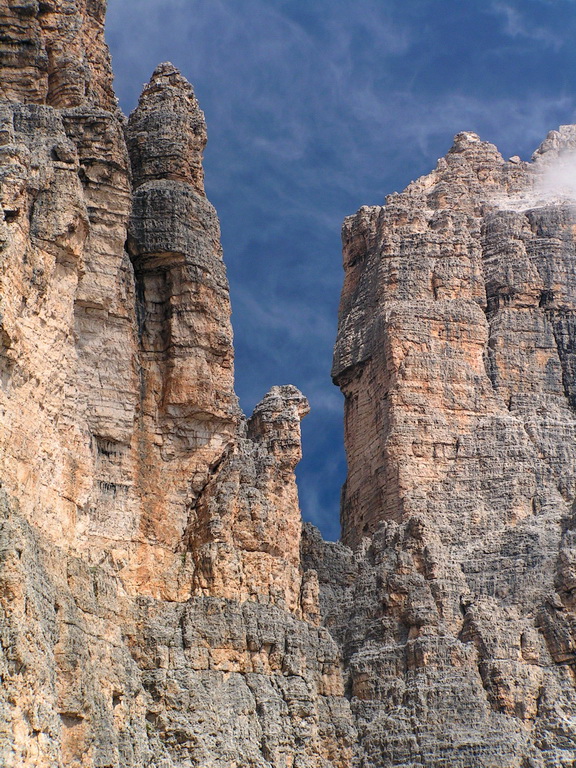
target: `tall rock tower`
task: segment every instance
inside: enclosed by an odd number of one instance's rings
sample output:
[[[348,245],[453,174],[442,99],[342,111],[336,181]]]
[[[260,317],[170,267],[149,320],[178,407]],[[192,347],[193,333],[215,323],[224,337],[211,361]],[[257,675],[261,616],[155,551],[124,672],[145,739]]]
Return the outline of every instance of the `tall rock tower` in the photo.
[[[529,164],[515,157],[506,163],[495,148],[472,133],[458,133],[451,149],[432,173],[387,199],[385,207],[366,207],[345,221],[343,232],[345,278],[332,376],[344,393],[348,475],[343,494],[342,519],[344,541],[355,550],[356,581],[341,601],[345,606],[340,635],[349,667],[352,707],[358,719],[365,766],[517,768],[572,765],[576,751],[575,497],[576,493],[576,203],[554,188],[555,169],[574,159],[576,128],[567,126],[551,133]]]
[[[247,420],[239,409],[233,387],[233,355],[229,297],[216,213],[204,194],[202,154],[207,139],[204,118],[190,85],[170,63],[158,66],[127,124],[117,107],[103,31],[105,2],[90,0],[51,1],[7,0],[0,9],[0,478],[0,764],[9,768],[161,768],[252,766],[345,766],[349,761],[354,730],[343,686],[338,647],[319,623],[317,579],[300,568],[301,521],[293,469],[300,458],[300,421],[309,406],[295,386],[273,387]]]

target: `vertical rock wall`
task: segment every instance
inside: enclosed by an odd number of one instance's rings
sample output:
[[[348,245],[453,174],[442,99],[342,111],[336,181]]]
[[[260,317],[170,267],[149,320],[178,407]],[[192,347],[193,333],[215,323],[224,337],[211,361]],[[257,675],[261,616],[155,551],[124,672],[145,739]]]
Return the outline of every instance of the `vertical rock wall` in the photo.
[[[343,537],[357,555],[339,551],[334,569],[354,570],[353,584],[338,592],[341,607],[333,606],[334,578],[325,567],[323,605],[346,652],[353,710],[358,719],[366,766],[571,766],[576,745],[572,576],[576,457],[573,366],[576,299],[576,206],[545,185],[551,169],[575,149],[573,127],[565,127],[550,135],[531,163],[505,162],[494,147],[470,133],[462,133],[434,171],[388,199],[384,207],[363,208],[345,222],[343,231],[345,276],[333,373],[346,398],[346,440],[348,471],[342,506]],[[319,569],[328,555],[310,556]]]
[[[317,579],[300,568],[301,523],[294,471],[300,456],[300,421],[309,407],[295,387],[273,387],[247,420],[239,410],[233,387],[233,355],[229,297],[216,213],[204,195],[202,157],[206,136],[204,119],[190,85],[169,63],[157,68],[128,124],[117,109],[103,34],[104,2],[10,2],[0,8],[0,485],[0,763],[8,768],[175,768],[213,766],[328,768],[349,763],[355,733],[343,686],[338,646],[319,622]]]

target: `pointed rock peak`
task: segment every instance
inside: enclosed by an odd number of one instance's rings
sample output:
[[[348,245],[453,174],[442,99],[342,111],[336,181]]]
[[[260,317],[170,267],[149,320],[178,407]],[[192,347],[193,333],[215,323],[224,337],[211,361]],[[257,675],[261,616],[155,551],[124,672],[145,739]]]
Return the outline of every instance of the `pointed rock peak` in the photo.
[[[309,403],[305,396],[293,385],[273,386],[255,408],[253,414],[248,423],[248,433],[251,438],[261,443],[268,445],[268,449],[285,468],[293,470],[301,458],[301,437],[300,422],[310,411]]]
[[[203,152],[207,139],[205,119],[191,85],[175,66],[168,62],[157,65],[148,84],[144,87],[137,107],[130,116],[128,124],[128,144],[132,166],[134,187],[153,180],[172,180],[186,182],[195,188],[199,193],[204,194],[202,161]]]
[[[152,75],[152,79],[162,76],[175,75],[180,77],[183,79],[181,74],[177,67],[170,62],[162,62],[157,65]]]
[[[475,167],[479,164],[488,163],[497,167],[503,163],[504,161],[497,147],[492,143],[482,140],[479,135],[471,131],[461,131],[454,138],[453,144],[446,157],[449,167],[461,167],[463,157],[466,165]]]
[[[468,131],[462,131],[454,136],[453,144],[448,154],[453,154],[467,152],[471,150],[475,152],[482,148],[491,148],[494,146],[488,142],[482,141],[479,135],[474,132]]]
[[[266,414],[269,419],[283,418],[288,420],[291,419],[299,421],[310,412],[310,407],[307,399],[295,385],[285,385],[283,386],[273,386],[256,407],[254,413],[259,415]]]
[[[576,125],[562,125],[557,130],[553,130],[549,132],[546,138],[533,154],[532,159],[535,161],[539,160],[542,156],[547,154],[556,155],[576,152]]]
[[[466,145],[472,143],[477,143],[481,141],[479,135],[474,132],[468,131],[462,131],[455,135],[454,140],[454,146]]]
[[[192,86],[176,67],[171,62],[165,62],[158,65],[153,72],[149,82],[144,87],[140,100],[145,99],[159,90],[169,92],[173,89],[175,89],[195,102],[198,107]]]

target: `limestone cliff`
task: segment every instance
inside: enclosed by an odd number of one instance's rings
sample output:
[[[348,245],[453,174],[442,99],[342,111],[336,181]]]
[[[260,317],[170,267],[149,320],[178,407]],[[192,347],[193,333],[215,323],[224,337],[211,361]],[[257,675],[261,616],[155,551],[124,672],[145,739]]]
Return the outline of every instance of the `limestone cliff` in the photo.
[[[59,3],[12,0],[1,7],[0,196],[0,481],[4,492],[0,504],[0,764],[4,766],[115,766],[343,766],[349,759],[353,730],[336,643],[319,624],[317,581],[300,567],[301,522],[293,468],[300,458],[300,421],[309,407],[295,387],[273,387],[247,420],[239,410],[233,387],[233,356],[229,297],[216,213],[204,194],[202,160],[207,128],[191,86],[169,63],[157,67],[128,123],[117,109],[103,34],[104,2]]]
[[[104,0],[3,0],[0,13],[0,763],[8,768],[447,768],[573,768],[576,751],[576,270],[576,206],[553,187],[554,169],[576,151],[576,128],[552,132],[529,163],[504,159],[472,133],[461,133],[435,170],[380,206],[362,209],[344,224],[345,277],[333,374],[345,394],[348,471],[342,506],[343,544],[326,544],[310,526],[302,532],[294,470],[300,456],[300,421],[309,407],[293,386],[273,387],[247,420],[234,395],[229,295],[216,213],[204,194],[202,161],[207,127],[191,86],[171,64],[159,65],[127,122],[117,108],[103,32]]]
[[[564,127],[550,135],[529,163],[503,160],[494,146],[471,133],[461,133],[434,171],[388,199],[384,207],[363,208],[345,222],[343,232],[345,273],[333,374],[344,394],[348,472],[342,507],[343,539],[356,553],[310,545],[310,559],[323,573],[323,602],[331,630],[343,646],[352,705],[367,766],[497,766],[501,768],[572,765],[576,751],[574,551],[576,456],[576,419],[574,394],[576,311],[576,205],[551,186],[555,169],[574,156],[576,129]],[[337,581],[325,562],[349,575],[334,597]]]

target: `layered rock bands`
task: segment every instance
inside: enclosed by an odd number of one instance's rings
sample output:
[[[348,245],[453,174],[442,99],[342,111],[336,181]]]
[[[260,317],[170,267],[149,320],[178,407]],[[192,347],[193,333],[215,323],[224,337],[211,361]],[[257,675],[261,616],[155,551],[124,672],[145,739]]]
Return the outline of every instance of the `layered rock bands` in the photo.
[[[204,194],[202,160],[207,128],[191,86],[170,63],[158,66],[128,122],[117,108],[103,32],[104,0],[5,0],[0,9],[0,762],[8,768],[441,768],[573,768],[576,751],[576,476],[576,252],[576,206],[550,192],[551,172],[576,150],[576,129],[551,133],[530,163],[505,162],[494,147],[464,132],[435,170],[380,207],[364,208],[344,223],[345,279],[333,373],[346,398],[346,444],[349,468],[342,505],[343,544],[328,544],[301,522],[293,470],[300,457],[300,422],[309,406],[295,386],[274,387],[246,420],[234,395],[229,296],[216,213]]]
[[[388,199],[384,207],[366,207],[345,221],[343,233],[345,276],[333,373],[346,398],[345,427],[348,467],[342,507],[343,539],[357,554],[312,546],[313,560],[339,562],[348,580],[336,589],[327,565],[322,572],[323,609],[343,650],[352,705],[367,766],[540,767],[572,766],[576,754],[575,557],[576,429],[575,394],[576,312],[576,205],[554,187],[557,170],[574,159],[576,128],[564,127],[550,134],[530,163],[503,160],[495,147],[471,133],[461,133],[434,171]]]

